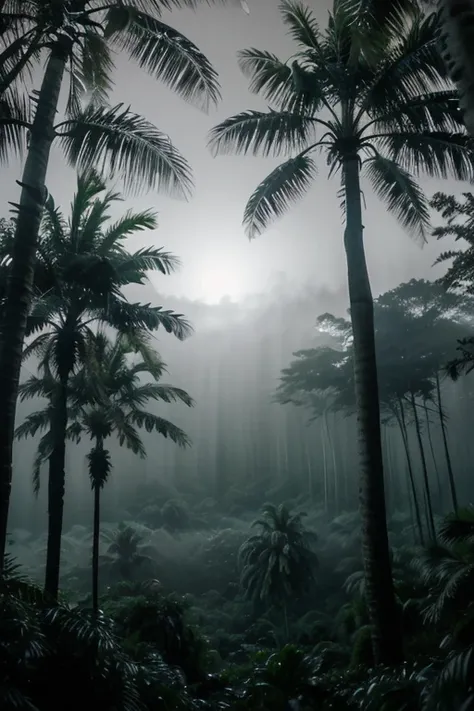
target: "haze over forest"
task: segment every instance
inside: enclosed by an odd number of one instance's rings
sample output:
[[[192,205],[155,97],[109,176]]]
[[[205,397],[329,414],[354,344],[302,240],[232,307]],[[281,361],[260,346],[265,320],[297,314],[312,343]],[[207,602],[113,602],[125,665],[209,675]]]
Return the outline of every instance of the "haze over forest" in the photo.
[[[254,0],[106,0],[0,0],[0,363],[0,711],[53,711],[59,702],[71,711],[93,706],[102,711],[474,711],[474,437],[474,65],[470,67],[474,2],[409,0]]]

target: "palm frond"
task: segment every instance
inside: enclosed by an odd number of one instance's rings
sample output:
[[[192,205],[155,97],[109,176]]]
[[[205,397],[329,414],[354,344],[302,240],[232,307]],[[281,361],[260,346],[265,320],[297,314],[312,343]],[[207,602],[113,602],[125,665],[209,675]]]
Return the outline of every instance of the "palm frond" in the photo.
[[[85,172],[93,168],[99,169],[102,174],[123,179],[127,190],[135,192],[142,188],[162,190],[172,195],[188,198],[192,187],[191,171],[186,161],[172,144],[169,138],[149,122],[120,105],[112,108],[91,104],[82,113],[66,121],[57,127],[68,160],[73,167]]]
[[[81,48],[79,69],[86,96],[92,104],[106,104],[108,99],[109,94],[113,88],[113,84],[111,76],[115,66],[107,39],[97,32],[90,31],[85,33]],[[73,110],[70,115],[74,115]]]
[[[404,228],[416,238],[425,243],[430,225],[429,205],[422,190],[409,173],[394,161],[378,154],[365,162],[365,172],[370,181],[375,192],[387,205],[389,211],[393,213]]]
[[[167,420],[148,412],[137,410],[133,410],[129,416],[131,422],[136,426],[140,428],[144,428],[148,433],[157,432],[166,438],[170,439],[175,443],[184,448],[190,446],[191,441],[183,430]]]
[[[116,22],[110,16],[115,12],[123,12],[122,8],[113,8],[109,11],[109,32],[106,26],[105,32],[120,51],[126,51],[132,59],[136,61],[140,67],[164,82],[176,93],[186,100],[205,110],[212,104],[217,104],[220,98],[219,86],[216,72],[209,61],[202,53],[195,44],[175,29],[146,13],[138,11],[133,12],[125,30],[121,29],[115,30]]]
[[[137,283],[142,284],[146,277],[146,272],[151,271],[159,271],[164,275],[168,275],[174,272],[181,264],[179,258],[161,248],[143,248],[133,253],[129,253],[125,255],[114,264],[115,272],[118,278],[125,284]]]
[[[256,154],[260,153],[265,156],[287,154],[295,150],[302,150],[315,136],[316,123],[312,117],[288,111],[270,111],[266,112],[249,110],[228,118],[213,128],[210,133],[209,144],[214,154],[225,154],[231,151],[241,154],[251,153]]]
[[[250,81],[250,91],[261,96],[272,104],[282,108],[286,107],[292,102],[295,93],[291,68],[288,64],[281,62],[277,56],[267,51],[252,48],[238,52],[238,62],[243,73]]]
[[[3,162],[7,161],[12,152],[17,155],[21,155],[26,146],[26,141],[31,119],[31,115],[29,101],[28,97],[15,89],[11,89],[0,97],[0,161]]]
[[[318,23],[313,13],[307,5],[297,0],[283,0],[280,5],[280,10],[284,24],[289,28],[289,34],[300,48],[312,51],[320,52],[321,35]]]
[[[380,145],[380,152],[385,154],[392,160],[414,175],[426,175],[430,177],[446,179],[450,177],[463,182],[471,182],[474,178],[474,145],[472,140],[466,133],[454,133],[439,131],[420,130],[419,132],[394,132],[380,136],[373,140],[374,145]]]
[[[106,312],[98,314],[99,318],[115,328],[120,332],[129,332],[133,333],[137,330],[144,329],[152,331],[162,327],[169,333],[175,335],[178,339],[183,340],[191,334],[192,328],[181,314],[177,314],[169,310],[165,310],[161,307],[153,307],[149,304],[130,303],[122,299],[111,299]]]
[[[153,210],[145,210],[141,212],[135,212],[129,209],[123,216],[109,226],[100,237],[99,242],[96,247],[97,254],[106,255],[117,243],[137,232],[156,229],[158,225],[157,216]]]
[[[38,432],[50,427],[51,421],[51,412],[50,408],[46,408],[46,409],[32,413],[26,417],[24,421],[15,429],[15,439],[24,439],[28,437],[34,437]]]
[[[130,394],[130,401],[126,396],[126,403],[130,402],[138,404],[145,404],[149,399],[160,400],[167,403],[178,402],[182,402],[189,407],[194,406],[194,402],[187,392],[182,389],[166,384],[149,383],[135,387]]]
[[[316,165],[306,152],[303,152],[280,165],[269,174],[259,185],[251,196],[245,209],[244,222],[249,238],[253,238],[259,235],[277,218],[281,217],[287,210],[291,203],[303,197],[310,186],[317,173]]]

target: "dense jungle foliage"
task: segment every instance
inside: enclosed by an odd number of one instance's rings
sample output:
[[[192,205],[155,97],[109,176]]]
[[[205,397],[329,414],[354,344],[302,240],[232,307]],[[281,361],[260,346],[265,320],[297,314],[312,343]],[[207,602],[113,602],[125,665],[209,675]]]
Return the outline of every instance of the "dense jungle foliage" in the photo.
[[[197,8],[198,0],[0,0],[0,159],[23,156],[19,200],[0,222],[0,710],[12,711],[82,710],[92,704],[103,711],[239,711],[468,711],[474,708],[474,516],[471,462],[456,451],[472,420],[474,352],[474,195],[464,187],[474,182],[474,147],[458,97],[464,86],[446,53],[452,17],[414,0],[335,0],[325,26],[300,0],[281,1],[282,24],[295,44],[295,53],[285,62],[264,49],[244,49],[237,58],[253,92],[271,106],[267,111],[242,111],[211,129],[209,143],[215,153],[257,153],[285,158],[252,192],[243,219],[250,238],[260,234],[310,188],[318,170],[326,166],[341,201],[349,298],[347,315],[318,314],[311,344],[292,343],[293,356],[265,396],[273,408],[286,413],[284,437],[263,422],[239,438],[227,419],[232,397],[219,401],[217,435],[206,454],[196,453],[198,478],[170,482],[153,461],[155,477],[129,485],[112,506],[106,495],[128,453],[138,462],[149,456],[151,437],[188,451],[194,443],[172,414],[197,404],[184,388],[164,382],[167,368],[152,338],[163,331],[181,342],[193,333],[185,315],[145,301],[150,272],[167,276],[180,265],[176,256],[158,247],[133,249],[133,236],[158,228],[153,210],[116,212],[123,194],[149,188],[186,198],[193,187],[191,168],[167,136],[132,109],[109,103],[119,52],[184,99],[204,109],[220,101],[217,71],[194,43],[164,21],[163,13],[180,7]],[[422,242],[436,237],[450,243],[437,262],[448,266],[438,281],[414,279],[373,298],[364,251],[364,188],[371,188],[408,233]],[[12,524],[11,491],[16,479],[13,452],[27,441],[35,452],[31,474],[35,491],[46,488],[47,515],[40,530]],[[58,206],[47,188],[52,144],[62,147],[65,162],[77,171],[77,188],[70,207]],[[74,461],[85,450],[90,489],[89,506],[71,527],[64,510]],[[464,185],[456,195],[428,191],[422,178],[455,179]],[[251,472],[242,465],[241,442],[253,451]],[[234,360],[228,383],[244,365]],[[262,383],[271,360],[261,358]],[[33,407],[17,418],[17,403]],[[307,424],[312,446],[300,434]]]

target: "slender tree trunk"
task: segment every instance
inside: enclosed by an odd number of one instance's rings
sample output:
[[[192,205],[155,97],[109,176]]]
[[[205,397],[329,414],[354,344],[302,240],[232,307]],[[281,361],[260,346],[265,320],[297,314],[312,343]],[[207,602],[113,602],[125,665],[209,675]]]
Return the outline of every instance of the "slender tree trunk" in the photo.
[[[92,605],[94,614],[97,615],[99,608],[99,551],[100,529],[100,498],[101,490],[100,486],[95,485],[93,489],[94,495],[93,528],[92,566]]]
[[[338,476],[338,472],[334,448],[333,438],[330,432],[327,414],[327,410],[325,410],[323,416],[325,428],[326,438],[330,451],[331,455],[333,470],[333,480],[334,502],[334,509],[336,513],[339,513],[339,495]]]
[[[419,447],[422,469],[425,493],[426,505],[426,515],[428,527],[433,541],[436,541],[436,532],[433,513],[432,500],[429,480],[426,459],[418,414],[417,406],[414,394],[411,392],[410,397],[411,405],[413,410],[414,416],[415,431]]]
[[[409,479],[412,495],[415,516],[421,544],[424,545],[424,535],[421,514],[413,468],[409,446],[408,433],[406,423],[405,412],[402,400],[399,398],[400,416],[395,409],[395,413],[400,428],[406,456]]]
[[[323,483],[324,489],[324,509],[326,513],[328,510],[328,476],[327,459],[326,446],[324,425],[322,422],[321,427],[321,440],[323,459],[323,475],[324,479]]]
[[[441,482],[439,470],[437,463],[433,442],[428,407],[426,401],[424,403],[424,409],[427,432],[428,441],[435,471],[436,477],[438,497],[438,511],[441,512],[442,510],[443,495]]]
[[[64,50],[57,46],[50,54],[39,96],[34,120],[30,135],[30,143],[22,177],[20,202],[13,246],[11,269],[8,283],[0,348],[0,566],[3,566],[6,542],[12,473],[12,454],[17,396],[28,311],[30,307],[37,243],[46,192],[45,182],[51,146],[54,136],[54,124],[66,60]]]
[[[346,227],[344,240],[347,260],[350,306],[354,345],[354,375],[360,463],[360,503],[362,523],[362,540],[365,577],[365,592],[372,632],[373,651],[375,663],[396,664],[403,660],[403,645],[399,613],[394,592],[388,536],[381,440],[381,429],[375,342],[373,301],[364,250],[359,169],[359,159],[356,154],[346,158],[343,165],[346,205]]]
[[[455,480],[452,465],[447,436],[447,430],[445,422],[442,404],[440,381],[438,372],[436,375],[437,403],[441,430],[447,466],[449,483],[453,508],[455,512],[458,510],[458,501]]]
[[[53,419],[51,425],[51,432],[53,444],[53,449],[49,461],[48,504],[48,532],[45,580],[45,593],[53,600],[57,600],[59,588],[61,549],[63,520],[65,485],[65,465],[67,425],[68,421],[67,398],[68,391],[67,384],[67,378],[63,378],[60,389],[54,403]]]
[[[305,454],[307,470],[308,493],[311,504],[312,504],[314,500],[313,483],[313,473],[311,463],[311,459],[307,443],[305,446]]]
[[[289,645],[290,639],[290,633],[289,624],[288,613],[287,602],[288,601],[284,600],[282,605],[283,611],[284,621],[285,638],[285,643]]]

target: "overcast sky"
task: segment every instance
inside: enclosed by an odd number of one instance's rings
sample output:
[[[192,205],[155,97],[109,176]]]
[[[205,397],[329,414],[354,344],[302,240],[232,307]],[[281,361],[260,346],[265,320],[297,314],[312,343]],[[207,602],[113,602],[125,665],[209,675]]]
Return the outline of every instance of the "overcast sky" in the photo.
[[[170,22],[197,44],[213,63],[220,75],[223,99],[219,107],[207,116],[186,104],[123,58],[118,59],[113,102],[124,102],[168,133],[193,167],[196,186],[194,197],[188,204],[149,193],[124,205],[141,209],[153,207],[159,212],[160,229],[147,237],[147,242],[162,246],[181,257],[183,267],[177,275],[159,278],[157,286],[161,292],[194,299],[215,300],[228,293],[234,300],[265,291],[283,277],[296,287],[310,283],[315,287],[338,291],[346,279],[341,216],[336,195],[338,188],[337,179],[328,182],[322,160],[321,172],[306,200],[293,207],[288,216],[256,241],[248,242],[241,225],[244,206],[251,192],[276,163],[273,159],[234,156],[213,158],[206,147],[206,134],[215,123],[236,112],[251,108],[265,108],[264,103],[248,92],[247,81],[240,73],[236,60],[237,50],[250,47],[272,50],[286,60],[294,49],[280,20],[277,0],[249,0],[250,16],[236,8],[203,8],[196,13],[181,11],[173,13]],[[411,241],[386,212],[384,206],[366,191],[365,233],[370,272],[375,293],[383,291],[411,277],[433,278],[436,273],[430,266],[443,246],[433,241],[422,249]],[[48,178],[48,186],[58,204],[69,204],[74,188],[75,176],[64,164],[59,150],[54,150]],[[20,164],[12,161],[0,174],[3,214],[8,210],[7,201],[17,198],[18,190],[13,181],[20,177]],[[459,192],[463,187],[453,183],[437,184],[426,182],[425,187],[430,195],[440,187],[449,192]],[[329,0],[312,0],[322,26],[326,22]],[[140,236],[135,245],[147,243]]]

